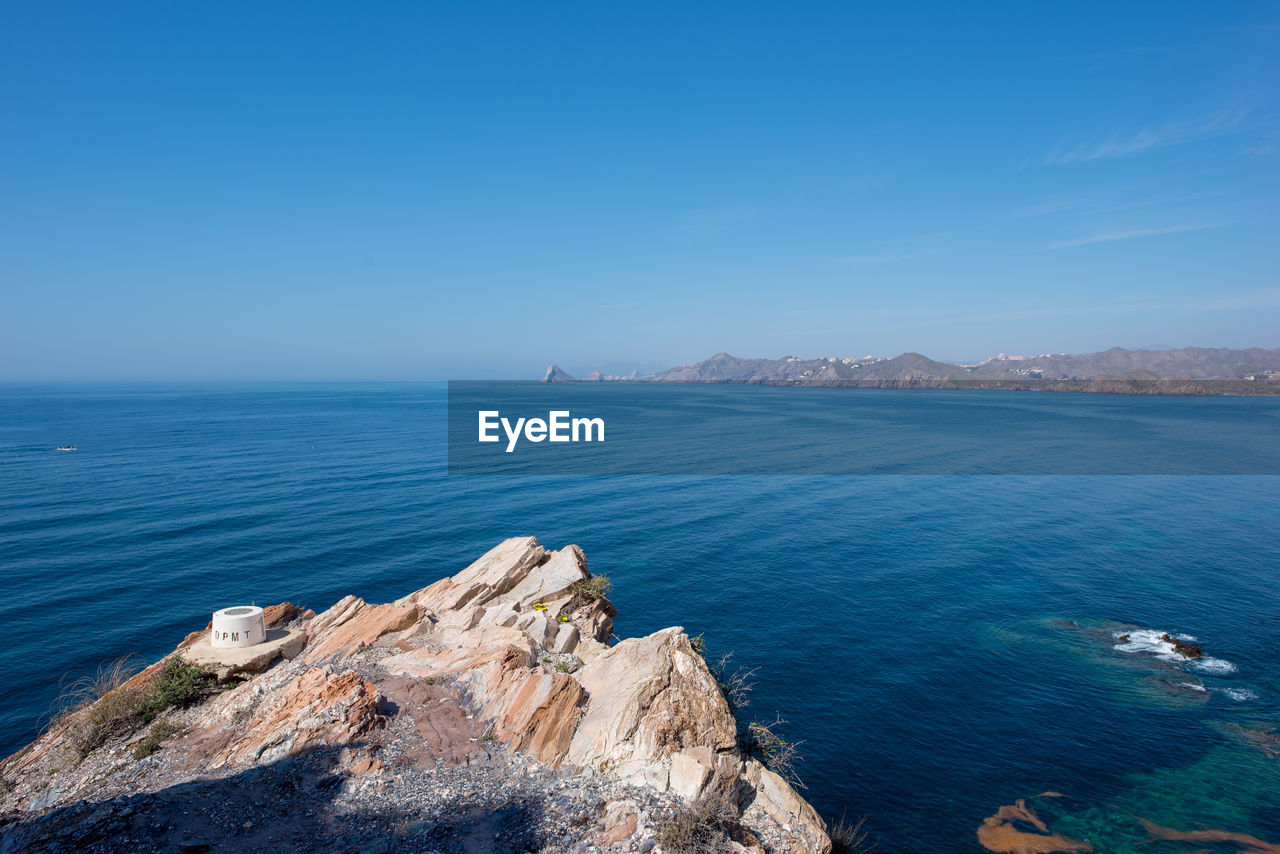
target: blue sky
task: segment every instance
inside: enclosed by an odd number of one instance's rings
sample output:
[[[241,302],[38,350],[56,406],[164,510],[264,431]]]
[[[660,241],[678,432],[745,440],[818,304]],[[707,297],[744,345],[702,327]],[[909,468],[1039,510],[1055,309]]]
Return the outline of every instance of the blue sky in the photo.
[[[855,4],[711,3],[2,3],[0,13],[0,379],[430,379],[538,375],[552,360],[566,367],[685,364],[722,350],[745,356],[895,355],[908,349],[955,361],[1007,353],[1188,346],[1280,347],[1280,7],[1270,3]]]

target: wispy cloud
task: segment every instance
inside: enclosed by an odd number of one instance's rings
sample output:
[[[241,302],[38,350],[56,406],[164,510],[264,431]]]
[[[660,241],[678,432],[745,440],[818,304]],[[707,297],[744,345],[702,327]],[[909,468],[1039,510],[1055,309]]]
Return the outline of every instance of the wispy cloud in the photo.
[[[1280,152],[1280,145],[1269,142],[1259,142],[1247,146],[1241,150],[1241,153],[1250,156],[1260,157],[1273,155]]]
[[[1058,197],[1016,209],[1006,214],[996,217],[997,221],[1015,220],[1063,214],[1076,214],[1096,208],[1100,202],[1098,196],[1075,196],[1071,197]]]
[[[1262,157],[1274,155],[1280,151],[1280,127],[1275,126],[1262,130],[1255,139],[1247,143],[1242,149],[1241,153],[1248,156]]]
[[[1175,206],[1183,204],[1221,198],[1227,195],[1224,191],[1173,196],[1160,196],[1120,201],[1111,194],[1086,195],[1054,198],[1035,204],[1022,207],[997,217],[995,221],[1006,221],[1051,216],[1093,216],[1141,208]]]
[[[1132,156],[1144,152],[1202,140],[1238,132],[1249,110],[1222,111],[1193,120],[1170,122],[1125,134],[1113,134],[1104,138],[1059,148],[1044,159],[1044,165],[1064,165],[1072,163]]]
[[[1178,233],[1190,232],[1222,227],[1223,223],[1203,223],[1154,228],[1137,229],[1088,235],[1068,240],[1052,243],[1039,247],[1039,251],[1055,250],[1108,242],[1154,237]]]

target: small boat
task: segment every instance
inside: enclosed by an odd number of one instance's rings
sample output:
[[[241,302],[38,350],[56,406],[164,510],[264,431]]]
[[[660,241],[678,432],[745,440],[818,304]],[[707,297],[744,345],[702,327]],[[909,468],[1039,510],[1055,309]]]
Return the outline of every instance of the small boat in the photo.
[[[57,447],[57,451],[64,452],[70,452],[77,451],[78,447],[75,445],[63,445]]]

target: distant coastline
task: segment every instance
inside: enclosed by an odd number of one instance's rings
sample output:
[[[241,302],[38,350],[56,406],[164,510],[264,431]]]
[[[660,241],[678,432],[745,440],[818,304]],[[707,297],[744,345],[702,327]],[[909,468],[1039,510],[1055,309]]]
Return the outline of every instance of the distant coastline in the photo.
[[[791,355],[775,359],[744,359],[721,352],[701,362],[646,375],[634,371],[628,376],[606,375],[597,370],[580,379],[553,364],[545,371],[544,383],[573,382],[731,383],[736,384],[841,388],[1040,391],[1109,394],[1192,396],[1280,394],[1280,349],[1185,348],[1178,350],[1126,350],[1118,347],[1096,353],[1025,356],[999,355],[973,364],[955,364],[936,361],[917,353],[905,353],[892,358],[860,357],[802,359]]]
[[[750,385],[786,387],[866,389],[931,390],[975,390],[1038,391],[1068,393],[1181,396],[1259,396],[1280,395],[1280,383],[1237,380],[1142,380],[1120,379],[1073,380],[934,380],[930,379],[798,381],[771,380],[658,380],[651,378],[634,379],[582,380],[560,380],[554,381],[582,383],[595,382],[626,384]]]

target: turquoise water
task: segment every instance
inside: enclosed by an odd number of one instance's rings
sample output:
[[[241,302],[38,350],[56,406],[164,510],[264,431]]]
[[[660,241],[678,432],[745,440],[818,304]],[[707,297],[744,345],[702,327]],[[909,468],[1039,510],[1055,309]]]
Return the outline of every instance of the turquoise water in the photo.
[[[1098,851],[1240,850],[1236,844],[1149,842],[1136,817],[1181,830],[1213,827],[1280,843],[1280,766],[1271,729],[1280,723],[1280,477],[1011,476],[486,478],[445,476],[444,385],[7,386],[0,388],[0,584],[3,751],[15,749],[35,735],[65,673],[76,677],[121,654],[157,658],[227,602],[291,600],[320,610],[347,593],[385,601],[457,570],[505,536],[532,534],[551,547],[580,543],[595,571],[612,577],[620,637],[680,624],[759,674],[748,715],[788,720],[785,731],[802,743],[804,794],[828,817],[865,815],[882,851],[975,851],[977,826],[1001,805],[1052,791],[1066,795],[1032,801],[1056,832],[1091,840]],[[1191,666],[1135,648],[1131,632],[1145,628],[1195,636],[1211,663]],[[919,401],[964,392],[914,392]]]

